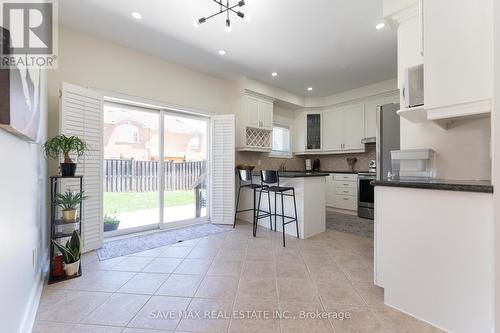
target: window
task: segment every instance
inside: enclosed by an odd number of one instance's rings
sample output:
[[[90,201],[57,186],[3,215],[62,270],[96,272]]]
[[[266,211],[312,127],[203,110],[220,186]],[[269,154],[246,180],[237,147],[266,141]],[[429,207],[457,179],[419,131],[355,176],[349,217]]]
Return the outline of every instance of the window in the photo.
[[[290,135],[290,129],[287,125],[273,124],[272,141],[272,147],[271,156],[282,157],[292,157],[291,149],[290,140],[291,142]]]
[[[121,125],[118,127],[119,133],[119,137],[118,141],[120,142],[131,143],[138,143],[139,139],[139,131],[138,127],[133,125],[129,123]]]

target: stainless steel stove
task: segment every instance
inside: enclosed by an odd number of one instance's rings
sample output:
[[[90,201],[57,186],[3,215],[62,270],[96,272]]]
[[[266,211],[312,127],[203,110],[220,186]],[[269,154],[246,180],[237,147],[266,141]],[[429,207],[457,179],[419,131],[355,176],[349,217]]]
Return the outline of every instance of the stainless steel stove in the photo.
[[[376,172],[371,172],[367,173],[362,173],[358,174],[358,216],[362,218],[374,219],[374,188],[371,182],[376,179]]]

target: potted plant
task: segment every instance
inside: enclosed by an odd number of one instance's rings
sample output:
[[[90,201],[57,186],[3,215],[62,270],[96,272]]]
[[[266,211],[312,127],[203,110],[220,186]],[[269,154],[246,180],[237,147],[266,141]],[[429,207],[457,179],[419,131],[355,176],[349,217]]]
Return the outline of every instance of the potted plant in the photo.
[[[55,204],[62,209],[63,219],[66,222],[75,222],[77,217],[77,208],[82,201],[87,198],[79,192],[74,192],[67,190],[64,194],[60,193],[55,193]]]
[[[120,222],[120,221],[115,215],[111,215],[105,214],[104,219],[104,232],[113,231],[118,229]]]
[[[75,154],[80,157],[88,153],[89,147],[85,141],[76,136],[67,136],[62,134],[55,137],[48,139],[43,146],[43,150],[46,157],[49,158],[57,159],[63,156],[64,160],[60,165],[61,172],[62,176],[74,176],[76,171],[76,163],[71,159],[70,154]]]
[[[79,269],[81,253],[81,241],[79,233],[75,230],[72,234],[71,239],[67,240],[65,245],[60,244],[53,240],[52,239],[53,244],[57,247],[63,257],[64,265],[64,270],[67,276],[70,277],[74,276],[78,273]]]

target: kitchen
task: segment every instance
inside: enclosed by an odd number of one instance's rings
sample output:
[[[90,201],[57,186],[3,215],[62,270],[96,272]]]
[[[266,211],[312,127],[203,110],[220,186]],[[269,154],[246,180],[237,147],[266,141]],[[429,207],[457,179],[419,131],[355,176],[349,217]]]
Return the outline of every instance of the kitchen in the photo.
[[[256,90],[243,89],[240,112],[236,113],[237,139],[236,165],[254,165],[255,171],[266,170],[297,171],[326,174],[324,190],[314,193],[314,198],[319,199],[318,193],[324,193],[324,203],[322,211],[317,205],[310,211],[321,212],[314,220],[322,220],[323,228],[316,229],[318,233],[325,230],[325,215],[330,227],[345,231],[361,230],[365,235],[373,236],[373,186],[369,183],[376,178],[377,154],[377,110],[379,106],[399,103],[399,91],[395,80],[389,80],[325,98],[310,107],[294,105],[288,101],[277,100],[261,93],[255,83],[245,83]],[[397,137],[391,149],[399,149],[399,117],[395,116],[391,125],[392,130],[383,132]],[[245,208],[252,206],[251,193],[243,193],[241,201],[246,203]],[[241,214],[237,217],[250,222],[251,214]],[[258,224],[269,227],[265,220]],[[294,235],[294,229],[290,226],[289,234]],[[251,115],[258,115],[259,119],[251,119]],[[395,111],[396,105],[385,112]],[[259,183],[260,179],[256,177],[253,183]],[[263,138],[260,142],[252,138]],[[273,115],[266,115],[271,109]],[[266,207],[266,199],[262,205]]]

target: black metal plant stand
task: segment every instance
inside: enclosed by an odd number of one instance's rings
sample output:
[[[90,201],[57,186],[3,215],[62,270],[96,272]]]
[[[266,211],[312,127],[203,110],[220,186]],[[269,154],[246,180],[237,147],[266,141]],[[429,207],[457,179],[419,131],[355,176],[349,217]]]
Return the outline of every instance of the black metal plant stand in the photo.
[[[79,181],[79,190],[81,195],[83,196],[83,176],[50,176],[50,200],[51,206],[50,219],[51,223],[50,232],[50,267],[48,284],[50,284],[78,277],[82,275],[81,264],[81,260],[78,272],[75,276],[67,277],[66,275],[58,276],[53,276],[53,260],[55,252],[55,247],[51,240],[60,241],[71,237],[73,230],[77,230],[81,237],[81,233],[82,227],[81,223],[83,216],[83,204],[80,202],[77,219],[73,222],[68,222],[63,220],[62,217],[58,216],[57,206],[55,202],[55,196],[58,191],[58,186],[63,179],[73,179]],[[64,229],[71,229],[71,231],[67,231]],[[62,228],[62,232],[58,230]],[[72,228],[68,227],[72,226]]]

